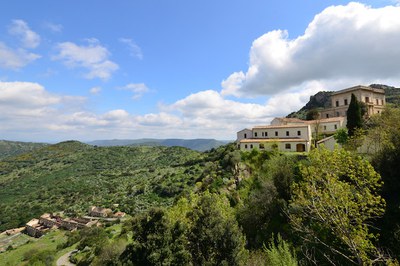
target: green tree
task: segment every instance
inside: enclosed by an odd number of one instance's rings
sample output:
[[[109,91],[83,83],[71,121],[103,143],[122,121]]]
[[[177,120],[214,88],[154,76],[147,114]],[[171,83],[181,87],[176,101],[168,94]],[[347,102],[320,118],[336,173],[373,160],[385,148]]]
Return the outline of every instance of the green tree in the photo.
[[[290,204],[289,217],[293,229],[302,239],[304,250],[316,252],[315,256],[319,263],[330,263],[343,264],[354,263],[360,265],[369,264],[380,256],[378,251],[373,243],[376,236],[370,232],[368,222],[384,213],[385,202],[378,193],[381,186],[381,180],[379,175],[368,162],[342,149],[336,149],[332,152],[325,149],[317,149],[309,153],[309,165],[300,167],[302,180],[293,186],[293,197]]]
[[[350,137],[354,135],[356,129],[362,127],[362,119],[361,106],[359,102],[354,94],[351,95],[351,99],[347,112],[347,122],[346,126],[348,130],[348,134]]]
[[[377,170],[381,175],[384,182],[382,190],[382,195],[387,204],[386,211],[383,217],[375,225],[380,228],[381,239],[381,244],[390,250],[393,255],[400,260],[400,199],[399,195],[400,187],[400,179],[399,175],[400,169],[400,109],[394,108],[386,108],[382,114],[372,117],[370,127],[367,136],[375,147],[376,152],[373,156],[372,163]]]
[[[316,120],[320,118],[320,114],[318,110],[319,109],[312,109],[308,111],[306,115],[306,120]]]
[[[339,143],[341,145],[345,145],[347,142],[349,136],[348,135],[347,129],[343,128],[342,128],[340,129],[339,129],[335,132],[334,137],[338,144]]]
[[[228,200],[223,196],[206,192],[201,197],[193,210],[188,213],[188,218],[192,221],[192,226],[188,234],[189,246],[194,265],[242,265],[247,258],[248,253],[245,247],[245,238],[240,230],[232,209],[229,205]]]
[[[277,243],[274,242],[274,236],[271,240],[268,246],[264,248],[267,255],[267,265],[274,266],[297,266],[298,264],[295,254],[294,254],[289,245],[286,241],[282,239],[282,237],[278,234],[276,241]]]

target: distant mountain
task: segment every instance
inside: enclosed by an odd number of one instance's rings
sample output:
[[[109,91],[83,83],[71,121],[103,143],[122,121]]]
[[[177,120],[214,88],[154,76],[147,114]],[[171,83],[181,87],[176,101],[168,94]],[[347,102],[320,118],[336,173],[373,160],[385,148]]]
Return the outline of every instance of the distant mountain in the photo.
[[[26,142],[22,142],[1,140],[0,141],[0,160],[4,158],[21,154],[27,152],[35,150],[46,146],[50,144],[40,143]]]
[[[291,113],[286,117],[291,118],[295,118],[306,119],[307,112],[313,109],[320,109],[327,108],[331,107],[331,96],[334,91],[321,91],[316,94],[310,97],[309,102],[299,110]],[[400,106],[400,88],[398,88],[391,86],[379,84],[370,84],[369,87],[381,89],[385,90],[386,102],[392,104],[397,107]]]
[[[212,139],[115,139],[111,140],[97,140],[86,143],[95,146],[168,146],[166,147],[178,146],[187,148],[198,151],[204,151],[224,145],[230,142],[228,141],[223,141]]]

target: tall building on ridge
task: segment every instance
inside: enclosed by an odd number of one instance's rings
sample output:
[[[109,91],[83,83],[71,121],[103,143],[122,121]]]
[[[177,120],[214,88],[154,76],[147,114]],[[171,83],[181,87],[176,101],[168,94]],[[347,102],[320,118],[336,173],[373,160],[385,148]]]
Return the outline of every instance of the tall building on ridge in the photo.
[[[351,98],[351,94],[355,95],[358,101],[362,102],[365,106],[366,110],[366,116],[371,116],[371,115],[380,113],[383,111],[385,103],[385,92],[383,89],[379,89],[366,86],[359,85],[354,87],[349,88],[335,92],[331,96],[331,108],[325,109],[321,112],[321,118],[342,117],[346,117],[348,107],[350,103]]]

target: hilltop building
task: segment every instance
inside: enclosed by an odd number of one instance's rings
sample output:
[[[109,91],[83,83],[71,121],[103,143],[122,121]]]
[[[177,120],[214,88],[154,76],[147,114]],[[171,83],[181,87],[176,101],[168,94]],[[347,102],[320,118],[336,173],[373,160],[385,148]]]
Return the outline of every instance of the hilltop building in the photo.
[[[325,109],[320,113],[320,119],[307,121],[296,118],[274,118],[269,125],[261,126],[256,126],[250,129],[247,128],[237,132],[237,145],[240,150],[250,150],[254,149],[267,150],[277,149],[281,151],[300,152],[309,152],[313,144],[317,146],[324,144],[328,149],[333,149],[336,143],[333,134],[339,129],[346,127],[346,115],[352,93],[356,96],[358,100],[364,103],[366,107],[366,116],[370,116],[374,114],[378,114],[383,111],[385,103],[385,94],[384,90],[363,86],[357,86],[332,93],[331,99],[333,107]],[[319,136],[325,137],[316,142]]]
[[[379,89],[366,86],[359,85],[354,87],[348,88],[340,91],[334,92],[331,96],[331,108],[324,109],[321,113],[321,118],[342,117],[346,117],[347,110],[350,103],[351,98],[351,94],[354,94],[356,96],[357,100],[365,104],[366,110],[366,116],[370,116],[372,115],[381,113],[383,110],[386,102],[385,99],[385,92],[383,89]]]

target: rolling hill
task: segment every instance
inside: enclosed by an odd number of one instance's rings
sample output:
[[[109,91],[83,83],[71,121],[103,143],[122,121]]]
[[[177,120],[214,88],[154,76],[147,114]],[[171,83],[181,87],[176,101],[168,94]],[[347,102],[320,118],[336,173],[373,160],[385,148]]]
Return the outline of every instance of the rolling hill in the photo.
[[[49,144],[43,143],[23,142],[12,141],[0,140],[0,159],[11,156],[13,156],[38,149],[46,146]]]
[[[36,217],[45,212],[58,211],[65,211],[72,215],[86,213],[87,208],[92,205],[107,207],[119,206],[119,210],[132,214],[145,210],[153,206],[164,206],[172,204],[175,197],[185,191],[193,190],[195,184],[203,171],[205,154],[182,147],[148,147],[144,146],[132,147],[123,146],[113,147],[96,147],[75,141],[69,141],[51,145],[12,157],[7,157],[0,160],[0,231],[23,225],[32,218]]]
[[[168,146],[166,147],[178,146],[187,148],[198,151],[206,151],[226,144],[230,141],[223,141],[212,139],[114,139],[112,140],[98,140],[87,142],[87,144],[98,146]]]

